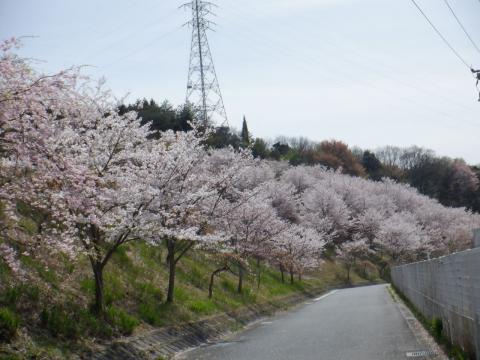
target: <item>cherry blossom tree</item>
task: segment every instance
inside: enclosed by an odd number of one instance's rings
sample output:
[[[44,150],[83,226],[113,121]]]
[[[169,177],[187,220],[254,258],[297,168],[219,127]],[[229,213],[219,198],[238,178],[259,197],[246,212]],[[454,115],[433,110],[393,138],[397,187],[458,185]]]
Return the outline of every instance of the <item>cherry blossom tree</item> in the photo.
[[[370,251],[369,247],[365,239],[356,239],[356,240],[342,244],[337,251],[337,259],[341,260],[347,272],[347,282],[350,283],[351,270],[356,263],[358,259],[367,256]]]
[[[15,38],[0,44],[0,204],[3,214],[0,218],[0,234],[4,241],[0,248],[0,255],[16,274],[26,274],[21,268],[18,258],[19,251],[26,256],[37,256],[44,253],[61,252],[72,256],[76,253],[73,236],[73,224],[63,192],[64,187],[76,188],[89,178],[65,158],[58,150],[59,144],[56,136],[63,116],[68,112],[68,104],[72,97],[72,90],[78,78],[78,71],[71,70],[48,76],[39,74],[33,70],[28,61],[16,55],[15,51],[21,44]],[[34,236],[22,236],[19,232],[17,207],[18,203],[25,203],[37,216],[38,233]]]
[[[0,199],[6,203],[8,213],[14,220],[16,204],[21,201],[40,214],[39,235],[27,238],[28,244],[21,244],[32,256],[37,253],[37,247],[69,254],[73,256],[83,252],[89,257],[95,280],[95,311],[103,314],[103,274],[105,266],[119,246],[142,237],[144,207],[155,195],[151,190],[152,173],[148,164],[152,163],[151,147],[156,145],[147,141],[149,133],[147,126],[142,126],[135,112],[120,116],[116,110],[118,104],[100,82],[97,86],[93,86],[76,71],[67,71],[51,76],[38,75],[23,59],[8,53],[11,46],[5,44],[0,70],[2,76],[0,93],[1,119],[2,174]],[[11,264],[12,255],[5,245],[3,248]]]
[[[240,271],[244,272],[248,271],[248,264],[246,260],[234,253],[228,252],[220,252],[215,257],[218,267],[211,273],[209,287],[209,293],[208,297],[211,299],[213,295],[213,290],[215,277],[224,272],[229,272],[235,276],[239,276]]]
[[[273,248],[273,244],[277,236],[288,229],[288,223],[280,219],[270,203],[270,199],[265,194],[265,192],[261,192],[250,197],[233,211],[222,221],[222,225],[231,237],[229,245],[234,253],[243,258],[253,257],[259,261],[268,256]],[[241,294],[243,287],[244,271],[240,271],[237,290]]]
[[[410,251],[420,250],[425,243],[426,239],[421,229],[417,224],[413,215],[412,214],[403,212],[404,213],[397,213],[389,218],[384,220],[377,235],[376,241],[387,251],[394,262],[398,262]]]
[[[215,222],[226,216],[231,210],[222,205],[227,201],[234,208],[241,192],[237,187],[244,177],[244,171],[254,165],[254,159],[246,152],[236,152],[232,149],[213,151],[206,149],[204,144],[208,134],[200,134],[198,129],[187,133],[179,133],[167,132],[162,134],[159,141],[159,146],[156,151],[160,159],[160,166],[156,165],[154,188],[156,195],[148,207],[151,231],[151,241],[155,244],[165,244],[167,248],[167,260],[169,267],[169,281],[167,293],[167,302],[173,302],[175,281],[176,266],[183,256],[195,245],[214,247],[226,240],[226,235],[222,229],[217,227]]]
[[[134,111],[120,116],[116,110],[118,104],[113,100],[109,92],[104,90],[101,83],[97,88],[90,88],[88,83],[84,83],[75,102],[69,103],[73,110],[64,120],[64,125],[57,136],[61,145],[57,150],[65,158],[88,175],[88,181],[81,182],[81,190],[74,187],[66,188],[62,194],[68,205],[68,211],[73,218],[79,241],[90,260],[95,282],[95,301],[94,308],[97,313],[102,314],[104,310],[104,282],[103,275],[105,267],[119,247],[129,242],[141,240],[149,235],[148,219],[146,209],[157,195],[152,185],[155,180],[154,166],[161,161],[157,142],[149,140],[150,131],[147,125],[143,126]]]
[[[303,220],[318,231],[326,234],[334,241],[341,242],[346,240],[353,225],[351,218],[350,211],[348,207],[338,194],[333,191],[323,183],[319,182],[313,187],[307,190],[303,195],[302,202],[304,207],[303,212]]]
[[[321,258],[326,242],[327,236],[313,229],[299,225],[291,225],[288,230],[284,232],[280,235],[275,243],[277,250],[277,260],[281,267],[283,275],[283,269],[287,269],[290,274],[290,281],[293,285],[294,279],[294,274],[297,273],[301,279],[306,270],[315,268],[319,266],[321,262]]]

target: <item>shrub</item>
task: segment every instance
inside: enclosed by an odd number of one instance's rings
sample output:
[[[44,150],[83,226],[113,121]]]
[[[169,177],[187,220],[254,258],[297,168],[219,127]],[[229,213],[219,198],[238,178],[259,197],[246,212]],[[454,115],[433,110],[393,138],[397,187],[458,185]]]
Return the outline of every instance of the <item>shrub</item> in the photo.
[[[13,313],[10,309],[6,308],[0,308],[0,340],[8,342],[13,339],[16,335],[19,324],[18,318],[15,313]]]
[[[132,334],[135,328],[139,325],[139,321],[135,318],[129,315],[121,309],[116,308],[112,307],[108,307],[106,312],[108,319],[112,325],[116,328],[123,334],[128,335]]]

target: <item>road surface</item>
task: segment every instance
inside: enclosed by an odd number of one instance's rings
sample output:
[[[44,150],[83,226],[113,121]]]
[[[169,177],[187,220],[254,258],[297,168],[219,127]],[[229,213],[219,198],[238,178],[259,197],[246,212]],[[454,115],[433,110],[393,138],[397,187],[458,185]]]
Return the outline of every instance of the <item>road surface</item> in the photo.
[[[212,360],[361,360],[388,360],[407,359],[406,353],[411,351],[426,350],[419,344],[384,285],[340,290],[314,300],[297,310],[266,320],[222,343],[201,347],[180,356],[179,359]]]

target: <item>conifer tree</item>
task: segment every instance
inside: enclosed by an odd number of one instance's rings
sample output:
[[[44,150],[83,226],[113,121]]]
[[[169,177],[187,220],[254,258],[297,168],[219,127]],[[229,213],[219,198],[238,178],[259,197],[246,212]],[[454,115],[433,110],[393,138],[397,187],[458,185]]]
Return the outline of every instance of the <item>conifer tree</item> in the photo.
[[[242,144],[244,147],[248,147],[250,144],[250,135],[247,123],[246,118],[244,115],[243,120],[241,135]]]

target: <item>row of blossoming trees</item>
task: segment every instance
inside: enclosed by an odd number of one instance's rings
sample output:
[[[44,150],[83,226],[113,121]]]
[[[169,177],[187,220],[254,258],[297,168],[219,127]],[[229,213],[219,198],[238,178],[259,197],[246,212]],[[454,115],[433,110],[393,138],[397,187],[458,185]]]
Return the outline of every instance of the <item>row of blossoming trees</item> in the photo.
[[[19,260],[22,255],[46,261],[53,256],[88,257],[95,282],[95,312],[104,312],[104,270],[113,254],[124,244],[141,241],[166,248],[169,273],[167,301],[173,301],[176,265],[192,247],[201,247],[213,254],[221,265],[211,276],[210,297],[215,276],[222,271],[230,271],[238,275],[238,291],[242,290],[243,279],[248,270],[247,259],[267,263],[292,276],[321,265],[322,253],[327,245],[337,250],[345,263],[370,252],[382,252],[395,261],[408,257],[422,256],[428,252],[442,254],[467,247],[474,227],[480,224],[480,218],[461,209],[448,209],[408,188],[390,181],[374,182],[347,176],[318,167],[291,167],[283,163],[254,160],[248,151],[236,152],[231,149],[211,150],[204,146],[210,131],[194,126],[191,132],[166,132],[154,137],[133,112],[119,116],[117,109],[119,104],[101,84],[94,87],[74,69],[49,76],[38,74],[28,62],[15,54],[16,40],[1,44],[0,78],[0,200],[3,211],[0,226],[0,257],[18,278],[28,282],[30,276]],[[36,215],[39,232],[34,236],[26,236],[18,229],[18,204],[27,205]]]

